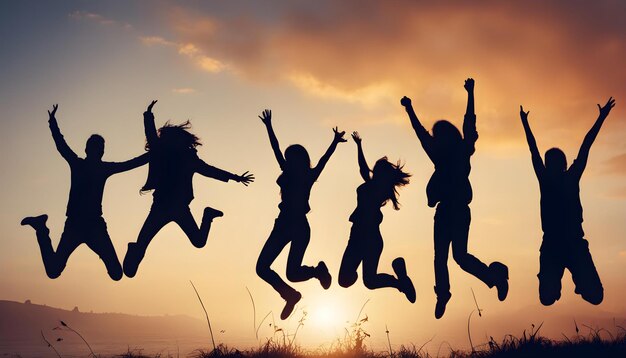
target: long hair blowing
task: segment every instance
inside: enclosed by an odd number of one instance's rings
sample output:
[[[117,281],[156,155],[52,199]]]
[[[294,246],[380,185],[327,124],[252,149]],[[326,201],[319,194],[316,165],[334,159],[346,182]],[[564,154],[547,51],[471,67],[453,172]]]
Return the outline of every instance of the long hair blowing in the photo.
[[[189,120],[188,120],[180,124],[171,124],[168,120],[163,126],[157,130],[158,137],[161,144],[179,149],[193,149],[201,145],[200,139],[194,134],[189,131],[191,124]],[[146,143],[146,150],[150,149],[149,143]]]
[[[376,162],[373,171],[375,179],[381,181],[385,187],[385,189],[387,196],[387,200],[382,205],[384,206],[387,201],[391,201],[395,210],[399,210],[400,206],[398,199],[398,188],[409,184],[409,180],[410,174],[402,170],[404,165],[399,161],[395,164],[389,162],[387,157],[383,157]]]

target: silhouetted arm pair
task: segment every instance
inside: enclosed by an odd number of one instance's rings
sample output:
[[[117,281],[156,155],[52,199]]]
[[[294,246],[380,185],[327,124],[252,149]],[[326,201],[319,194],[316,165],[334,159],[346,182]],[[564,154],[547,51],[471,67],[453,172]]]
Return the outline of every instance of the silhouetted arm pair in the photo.
[[[272,116],[271,110],[265,109],[259,117],[265,125],[267,130],[271,146],[281,170],[285,170],[285,159],[279,145],[278,140],[273,129],[271,120]],[[330,158],[334,152],[338,143],[347,141],[343,137],[346,131],[339,132],[337,127],[333,128],[334,136],[333,141],[325,153],[320,159],[317,165],[313,169],[313,179],[316,180],[319,176]]]
[[[434,139],[423,126],[416,115],[412,106],[411,99],[405,96],[401,99],[401,103],[404,107],[410,119],[413,128],[421,144],[429,158],[434,162],[434,154],[433,143]]]
[[[615,105],[615,101],[611,96],[606,104],[602,107],[598,103],[599,115],[595,123],[586,135],[580,148],[576,159],[572,165],[572,168],[581,175],[587,164],[590,149],[598,134],[605,120],[608,116],[611,110]]]
[[[364,181],[368,181],[371,180],[371,171],[366,161],[362,147],[362,139],[357,131],[352,133],[352,137],[355,142],[357,146],[358,155],[359,172]]]
[[[60,131],[55,115],[58,108],[58,104],[55,104],[52,111],[48,111],[49,117],[49,125],[52,136],[58,151],[67,162],[70,163],[78,158],[75,152],[69,147]]]

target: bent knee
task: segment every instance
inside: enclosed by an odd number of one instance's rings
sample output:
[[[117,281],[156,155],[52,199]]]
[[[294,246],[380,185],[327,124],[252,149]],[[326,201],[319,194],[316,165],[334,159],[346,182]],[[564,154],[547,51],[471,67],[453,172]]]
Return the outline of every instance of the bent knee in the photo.
[[[540,302],[545,306],[549,306],[553,304],[560,299],[560,292],[556,292],[558,293],[540,293]]]
[[[272,270],[271,270],[270,266],[257,262],[256,268],[256,272],[259,277],[266,277],[271,274]]]
[[[346,288],[350,287],[351,286],[356,282],[358,278],[358,274],[355,272],[350,273],[340,272],[338,278],[338,282],[341,287]]]
[[[55,279],[61,276],[62,270],[46,270],[46,272],[47,276],[51,279]]]
[[[111,279],[115,281],[118,281],[122,279],[123,275],[123,271],[121,267],[121,265],[119,268],[111,269],[113,270],[108,270],[108,273]]]
[[[583,293],[582,295],[583,299],[590,303],[594,305],[599,305],[603,300],[603,288],[598,291],[589,293]]]

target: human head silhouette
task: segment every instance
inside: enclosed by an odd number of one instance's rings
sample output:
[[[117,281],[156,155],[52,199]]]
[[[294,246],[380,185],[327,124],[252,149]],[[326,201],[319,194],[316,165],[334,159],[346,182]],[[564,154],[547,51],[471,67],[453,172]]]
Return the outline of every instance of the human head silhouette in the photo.
[[[85,151],[87,158],[97,160],[101,160],[104,153],[105,141],[103,137],[97,134],[92,134],[88,139],[86,143]]]
[[[201,145],[199,138],[187,130],[192,127],[189,121],[176,125],[170,124],[169,120],[165,125],[158,130],[159,142],[162,145],[172,149],[177,149],[181,150],[194,148]]]
[[[311,163],[309,155],[306,149],[302,145],[296,144],[290,146],[286,148],[285,153],[285,160],[286,166],[288,170],[302,171],[307,170],[311,168]]]
[[[435,140],[437,142],[444,145],[451,145],[456,144],[461,142],[462,137],[458,129],[453,124],[446,120],[438,120],[433,126],[432,133],[433,131],[433,137]]]
[[[545,156],[545,165],[547,170],[553,173],[564,172],[567,168],[567,161],[565,153],[560,149],[555,147],[550,149],[546,151]]]
[[[397,197],[398,193],[396,189],[409,183],[410,174],[406,173],[402,171],[403,166],[399,163],[395,164],[389,162],[387,157],[384,157],[376,161],[372,171],[372,181],[379,184],[388,194],[387,199],[392,201],[395,210],[399,210],[399,203]]]

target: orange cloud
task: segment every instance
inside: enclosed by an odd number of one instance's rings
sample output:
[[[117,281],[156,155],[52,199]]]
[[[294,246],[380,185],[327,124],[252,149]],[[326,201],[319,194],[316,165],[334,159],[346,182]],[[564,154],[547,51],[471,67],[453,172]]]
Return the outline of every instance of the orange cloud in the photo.
[[[592,6],[583,3],[530,1],[521,3],[490,1],[477,3],[396,1],[319,1],[314,10],[299,3],[283,4],[270,18],[259,16],[251,9],[238,9],[238,15],[220,17],[209,10],[176,8],[168,10],[169,24],[182,42],[191,44],[220,62],[229,64],[235,72],[249,79],[260,81],[286,81],[304,92],[321,97],[368,105],[388,106],[390,114],[399,111],[398,99],[405,94],[412,96],[419,114],[431,122],[442,117],[461,118],[464,108],[463,78],[470,76],[477,78],[477,107],[482,133],[495,137],[521,139],[517,126],[517,107],[521,101],[537,116],[537,130],[549,130],[553,138],[568,137],[578,143],[597,115],[594,105],[610,95],[626,99],[626,73],[622,65],[626,55],[625,27],[620,18],[625,4],[608,1]]]

